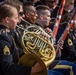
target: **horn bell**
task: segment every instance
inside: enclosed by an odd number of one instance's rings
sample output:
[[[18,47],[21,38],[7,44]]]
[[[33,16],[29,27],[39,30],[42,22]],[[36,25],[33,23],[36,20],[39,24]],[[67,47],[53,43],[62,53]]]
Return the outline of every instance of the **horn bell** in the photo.
[[[47,68],[50,67],[48,66],[52,64],[51,63],[55,60],[56,54],[55,50],[50,40],[51,39],[46,37],[46,39],[41,33],[45,31],[38,26],[32,26],[34,27],[30,26],[32,27],[27,28],[24,33],[21,40],[21,45],[22,43],[23,49],[25,54],[20,58],[19,63],[19,64],[25,66],[23,65],[32,66],[37,62],[39,62],[42,66],[44,69],[43,71],[39,73],[31,74],[32,75],[48,75]],[[33,31],[30,31],[31,30]]]

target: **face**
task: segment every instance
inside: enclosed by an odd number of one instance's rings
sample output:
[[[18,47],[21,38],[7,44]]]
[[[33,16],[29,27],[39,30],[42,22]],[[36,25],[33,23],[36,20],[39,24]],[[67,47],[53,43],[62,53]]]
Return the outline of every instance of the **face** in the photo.
[[[75,3],[70,3],[68,6],[68,8],[70,11],[73,10],[74,4]]]
[[[20,23],[22,18],[24,18],[24,14],[22,5],[20,5],[19,18],[18,16],[19,22]]]
[[[43,18],[44,22],[43,20],[43,26],[45,27],[49,26],[50,21],[50,17],[51,15],[49,10],[46,10],[46,14],[44,16],[43,14]]]
[[[19,22],[18,17],[18,12],[15,8],[14,11],[14,12],[12,17],[10,17],[12,18],[8,17],[8,25],[9,29],[15,29],[18,22]]]
[[[73,1],[65,5],[65,6],[69,11],[69,12],[73,10],[74,6],[74,0]]]
[[[33,24],[34,24],[37,18],[37,13],[35,7],[32,6],[31,9],[33,10],[28,11],[26,16],[26,13],[25,13],[27,21]]]
[[[46,6],[47,4],[50,8],[54,9],[58,4],[59,0],[46,0],[45,4],[46,2]]]

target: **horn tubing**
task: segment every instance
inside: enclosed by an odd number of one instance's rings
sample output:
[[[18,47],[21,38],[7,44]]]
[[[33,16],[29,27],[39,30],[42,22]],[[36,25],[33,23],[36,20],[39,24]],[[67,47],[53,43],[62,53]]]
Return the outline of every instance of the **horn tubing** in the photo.
[[[22,18],[21,20],[30,25],[33,25],[27,21],[26,20]]]
[[[22,18],[21,20],[26,23],[30,25],[32,25],[32,24]],[[25,29],[21,28],[21,27],[17,25],[15,26],[25,31]]]

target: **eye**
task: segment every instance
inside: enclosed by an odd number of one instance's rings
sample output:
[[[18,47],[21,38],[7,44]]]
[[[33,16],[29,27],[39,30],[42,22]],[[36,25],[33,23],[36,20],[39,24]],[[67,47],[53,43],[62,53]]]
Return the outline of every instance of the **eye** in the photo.
[[[24,13],[25,12],[19,12],[19,14],[21,17]]]

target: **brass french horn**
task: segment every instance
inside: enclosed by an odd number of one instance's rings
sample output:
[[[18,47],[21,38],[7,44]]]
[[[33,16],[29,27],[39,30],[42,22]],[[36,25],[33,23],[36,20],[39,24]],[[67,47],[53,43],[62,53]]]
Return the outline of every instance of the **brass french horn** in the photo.
[[[44,29],[43,30],[40,26],[34,25],[27,27],[25,30],[21,40],[21,43],[23,47],[24,51],[25,54],[20,58],[19,63],[19,64],[24,66],[25,65],[32,66],[37,62],[38,62],[43,66],[44,70],[43,71],[39,73],[31,74],[32,75],[48,75],[47,68],[54,60],[56,55],[54,47],[52,45],[51,41],[51,37],[52,36],[48,35],[49,34],[45,32]],[[43,36],[42,33],[45,33],[47,37]]]

